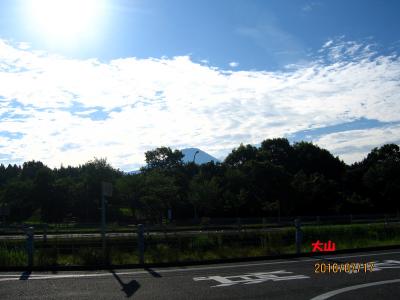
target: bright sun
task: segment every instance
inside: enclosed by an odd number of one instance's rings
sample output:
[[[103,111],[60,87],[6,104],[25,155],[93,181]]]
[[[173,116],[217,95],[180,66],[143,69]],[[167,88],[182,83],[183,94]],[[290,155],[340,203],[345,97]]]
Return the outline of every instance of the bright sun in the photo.
[[[100,0],[31,0],[28,10],[29,17],[36,32],[43,37],[58,42],[63,41],[67,43],[79,39],[80,37],[90,35],[95,32],[101,18],[104,8],[104,1]]]

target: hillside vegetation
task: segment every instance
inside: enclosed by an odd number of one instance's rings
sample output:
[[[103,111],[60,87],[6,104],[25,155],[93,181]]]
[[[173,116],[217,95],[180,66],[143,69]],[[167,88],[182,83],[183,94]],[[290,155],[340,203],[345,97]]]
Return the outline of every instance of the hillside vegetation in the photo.
[[[51,169],[38,161],[25,162],[22,166],[12,165],[0,165],[0,206],[9,211],[6,222],[36,221],[41,222],[98,222],[100,217],[101,181],[113,182],[114,190],[113,197],[108,199],[107,219],[111,221],[134,222],[144,219],[153,222],[160,222],[171,209],[173,219],[185,219],[207,217],[241,217],[319,215],[374,213],[398,213],[400,209],[400,151],[398,145],[390,144],[374,149],[362,161],[349,166],[326,150],[307,142],[291,144],[284,138],[263,140],[260,147],[242,144],[228,155],[224,162],[199,165],[182,162],[183,155],[180,151],[162,147],[146,152],[146,165],[139,174],[126,174],[114,168],[104,159],[95,159],[77,167],[63,167]]]

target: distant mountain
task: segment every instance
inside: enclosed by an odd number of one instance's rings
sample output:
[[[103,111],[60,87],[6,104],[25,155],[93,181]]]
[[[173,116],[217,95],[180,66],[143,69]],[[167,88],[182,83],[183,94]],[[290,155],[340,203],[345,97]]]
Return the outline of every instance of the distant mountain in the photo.
[[[198,151],[195,158],[195,163],[198,164],[204,164],[209,162],[214,161],[215,163],[220,162],[219,160],[205,152],[197,148],[188,148],[180,150],[184,156],[182,160],[185,163],[192,162],[196,151]],[[138,170],[133,171],[127,172],[129,174],[138,174],[142,171]]]
[[[205,152],[197,148],[185,148],[187,149],[183,149],[180,151],[184,154],[183,161],[185,163],[192,162],[195,154],[198,151],[195,158],[195,163],[198,164],[204,164],[212,161],[217,162],[219,162],[219,160]]]
[[[138,170],[136,170],[127,172],[127,174],[132,174],[130,175],[139,174],[141,173],[140,169]]]

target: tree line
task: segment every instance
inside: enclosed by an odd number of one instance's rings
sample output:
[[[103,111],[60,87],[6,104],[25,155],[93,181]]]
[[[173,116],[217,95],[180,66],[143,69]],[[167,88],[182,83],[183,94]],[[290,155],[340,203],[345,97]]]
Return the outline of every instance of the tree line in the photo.
[[[95,159],[77,167],[70,166],[51,169],[39,161],[28,161],[21,165],[0,165],[0,209],[10,212],[6,218],[7,222],[23,222],[29,220],[48,222],[98,222],[100,217],[101,181],[111,182],[114,187],[113,196],[107,201],[107,217],[109,221],[134,222],[145,220],[159,223],[171,211],[173,219],[186,219],[206,217],[263,217],[376,213],[398,213],[400,208],[400,150],[397,144],[387,144],[373,150],[361,161],[348,166],[328,151],[308,142],[289,143],[286,138],[265,139],[259,147],[242,144],[231,152],[223,162],[198,165],[192,162],[183,164],[183,152],[164,147],[145,152],[146,164],[138,174],[127,174],[111,166],[106,159]]]

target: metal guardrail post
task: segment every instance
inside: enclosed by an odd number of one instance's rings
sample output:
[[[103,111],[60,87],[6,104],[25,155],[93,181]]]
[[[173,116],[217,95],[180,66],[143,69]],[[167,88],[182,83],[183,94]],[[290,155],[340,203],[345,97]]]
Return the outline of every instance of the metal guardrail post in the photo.
[[[27,237],[27,242],[26,246],[28,261],[28,267],[32,267],[34,263],[34,228],[32,227],[28,227],[26,231]]]
[[[107,202],[106,197],[112,197],[112,184],[108,182],[102,182],[101,193],[101,228],[102,246],[103,260],[103,264],[105,265],[109,263],[108,260],[109,259],[107,251],[106,242],[106,214]]]
[[[49,225],[45,224],[43,230],[43,242],[46,243],[47,241],[47,230],[48,226]]]
[[[105,193],[102,193],[101,202],[101,230],[102,248],[103,264],[105,265],[107,261],[106,246],[106,213],[105,208],[106,210],[106,203],[105,205],[106,200],[104,194]]]
[[[143,265],[144,263],[144,228],[143,224],[138,224],[137,229],[138,246],[139,258],[139,263]]]
[[[238,218],[237,219],[237,223],[238,231],[241,231],[242,229],[242,222],[240,217]]]
[[[295,235],[296,249],[296,253],[299,254],[301,253],[302,235],[301,224],[300,219],[295,219],[295,222],[294,220],[296,230]]]

